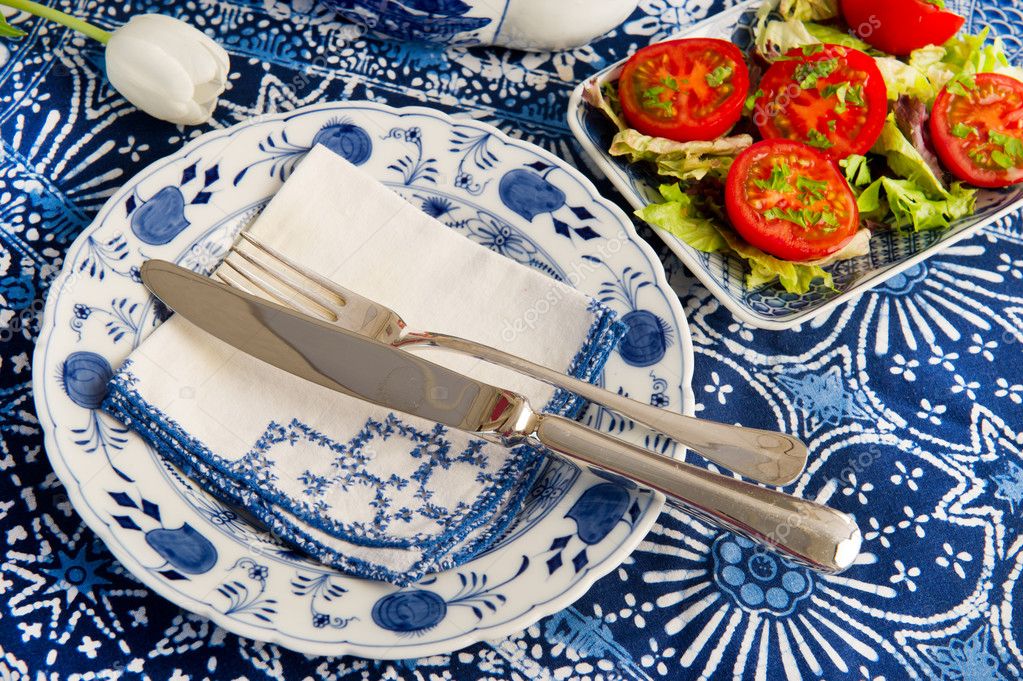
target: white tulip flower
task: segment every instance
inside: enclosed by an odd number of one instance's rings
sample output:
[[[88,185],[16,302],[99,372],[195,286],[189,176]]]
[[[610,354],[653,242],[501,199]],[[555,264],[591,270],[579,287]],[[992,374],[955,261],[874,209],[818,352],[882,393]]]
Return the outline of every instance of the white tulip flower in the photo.
[[[0,0],[0,4],[64,25],[104,44],[108,78],[115,89],[139,109],[157,118],[183,125],[196,125],[209,121],[218,102],[218,97],[225,89],[230,67],[228,54],[219,44],[189,24],[168,16],[156,14],[136,15],[115,31],[111,32],[35,0]],[[0,13],[0,37],[19,38],[27,34],[24,30],[7,22],[4,15]]]
[[[133,17],[110,35],[105,51],[107,75],[114,88],[139,109],[159,119],[186,125],[202,124],[209,120],[225,87],[230,68],[228,54],[219,44],[192,26],[174,18],[157,14],[145,14]]]

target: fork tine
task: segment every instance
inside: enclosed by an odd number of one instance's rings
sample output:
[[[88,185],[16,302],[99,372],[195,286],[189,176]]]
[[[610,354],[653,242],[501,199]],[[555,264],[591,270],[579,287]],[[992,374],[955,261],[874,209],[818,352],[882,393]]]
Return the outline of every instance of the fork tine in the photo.
[[[221,268],[212,274],[212,278],[219,281],[224,284],[233,288],[236,288],[252,295],[256,295],[259,289],[254,290],[250,285],[246,285],[232,275],[230,275],[224,270],[227,268]],[[226,267],[233,269],[229,263]]]
[[[268,256],[285,265],[294,272],[314,282],[328,292],[340,298],[342,306],[348,303],[348,298],[353,297],[355,294],[325,277],[303,266],[271,247],[264,244],[249,234],[243,231],[238,234],[241,238]]]
[[[230,253],[242,259],[258,270],[263,275],[271,277],[321,307],[332,312],[339,306],[337,300],[331,300],[314,290],[309,290],[309,286],[303,284],[308,283],[300,281],[295,277],[287,273],[271,267],[238,248],[234,248]],[[233,264],[234,270],[241,271],[237,263]],[[340,306],[345,305],[341,302]]]
[[[221,270],[228,268],[236,273],[258,291],[262,291],[281,304],[321,318],[331,322],[336,322],[338,317],[330,308],[322,305],[299,290],[292,288],[290,294],[275,284],[273,280],[269,280],[231,260],[230,255],[238,253],[234,251],[223,261]],[[222,271],[217,275],[229,285],[245,290],[250,286],[240,285],[230,280],[234,277],[226,277]]]

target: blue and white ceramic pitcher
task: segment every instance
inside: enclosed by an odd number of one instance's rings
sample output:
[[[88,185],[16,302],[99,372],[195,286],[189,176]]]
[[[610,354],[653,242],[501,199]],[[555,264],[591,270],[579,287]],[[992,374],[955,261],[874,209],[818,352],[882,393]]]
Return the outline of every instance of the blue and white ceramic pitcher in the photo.
[[[436,42],[458,45],[491,44],[534,51],[563,49],[583,45],[621,23],[636,7],[638,0],[323,0],[346,18],[385,36],[402,40]]]

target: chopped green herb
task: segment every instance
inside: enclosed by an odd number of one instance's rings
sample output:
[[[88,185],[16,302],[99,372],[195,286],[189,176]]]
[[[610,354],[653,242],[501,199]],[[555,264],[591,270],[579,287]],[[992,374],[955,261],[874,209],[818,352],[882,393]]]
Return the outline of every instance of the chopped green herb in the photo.
[[[809,145],[819,149],[827,149],[835,145],[834,143],[816,129],[810,129],[807,135],[806,142]]]
[[[789,166],[785,162],[780,163],[776,163],[772,168],[771,174],[767,180],[754,180],[754,184],[758,187],[765,190],[783,191],[789,188],[788,178],[790,174]]]
[[[961,96],[969,96],[969,90],[976,89],[976,82],[972,75],[966,74],[960,74],[947,83],[946,88],[950,93]]]
[[[827,122],[828,127],[831,132],[835,132],[837,127],[837,121],[836,119],[832,119]]]
[[[675,112],[674,103],[672,99],[664,100],[661,99],[661,94],[667,91],[666,87],[659,85],[650,87],[643,91],[642,96],[642,103],[645,109],[659,109],[669,115],[674,115]]]
[[[991,159],[999,166],[1006,169],[1014,167],[1014,163],[1011,157],[1003,151],[996,149],[991,152]]]
[[[837,83],[832,83],[825,86],[821,92],[822,98],[827,98],[835,95],[840,102],[834,107],[835,112],[840,114],[845,112],[847,109],[846,101],[851,85],[848,81],[844,81]]]
[[[819,53],[824,50],[824,45],[819,43],[814,43],[802,46],[802,54],[805,56],[811,56]]]
[[[1023,160],[1023,140],[994,130],[989,130],[989,140],[993,143],[999,145],[1008,156]]]
[[[807,89],[816,87],[819,79],[824,78],[833,73],[838,66],[838,58],[833,58],[817,61],[805,62],[796,67],[793,77],[802,89]]]
[[[863,84],[855,84],[848,90],[847,97],[848,101],[853,104],[859,106],[865,106],[865,101],[863,91]]]
[[[924,1],[937,7],[940,9],[945,9],[945,4],[943,0],[924,0]]]
[[[797,177],[796,184],[797,189],[803,193],[805,198],[809,198],[813,200],[822,200],[824,197],[824,193],[828,186],[828,182],[813,180],[801,175]]]
[[[837,226],[837,218],[829,211],[814,211],[806,208],[800,209],[787,208],[783,209],[776,206],[764,212],[764,217],[771,219],[777,219],[784,220],[799,225],[805,229],[822,223]]]
[[[963,139],[972,134],[976,134],[977,132],[976,128],[959,122],[952,127],[951,132],[955,136]]]
[[[731,78],[734,69],[731,64],[725,64],[717,67],[705,76],[708,87],[718,87]]]
[[[678,91],[678,84],[675,78],[669,74],[664,77],[661,82],[667,87],[675,91]]]
[[[744,112],[747,114],[752,113],[756,105],[756,101],[765,95],[763,88],[758,88],[755,92],[749,95],[746,99],[744,105]]]

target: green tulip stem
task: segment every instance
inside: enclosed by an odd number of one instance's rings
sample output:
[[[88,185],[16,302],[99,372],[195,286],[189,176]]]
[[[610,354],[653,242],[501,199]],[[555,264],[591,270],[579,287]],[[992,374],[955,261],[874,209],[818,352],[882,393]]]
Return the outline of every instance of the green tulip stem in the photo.
[[[61,11],[31,0],[0,0],[0,5],[5,5],[60,24],[79,32],[104,44],[108,42],[112,34],[92,24]]]

